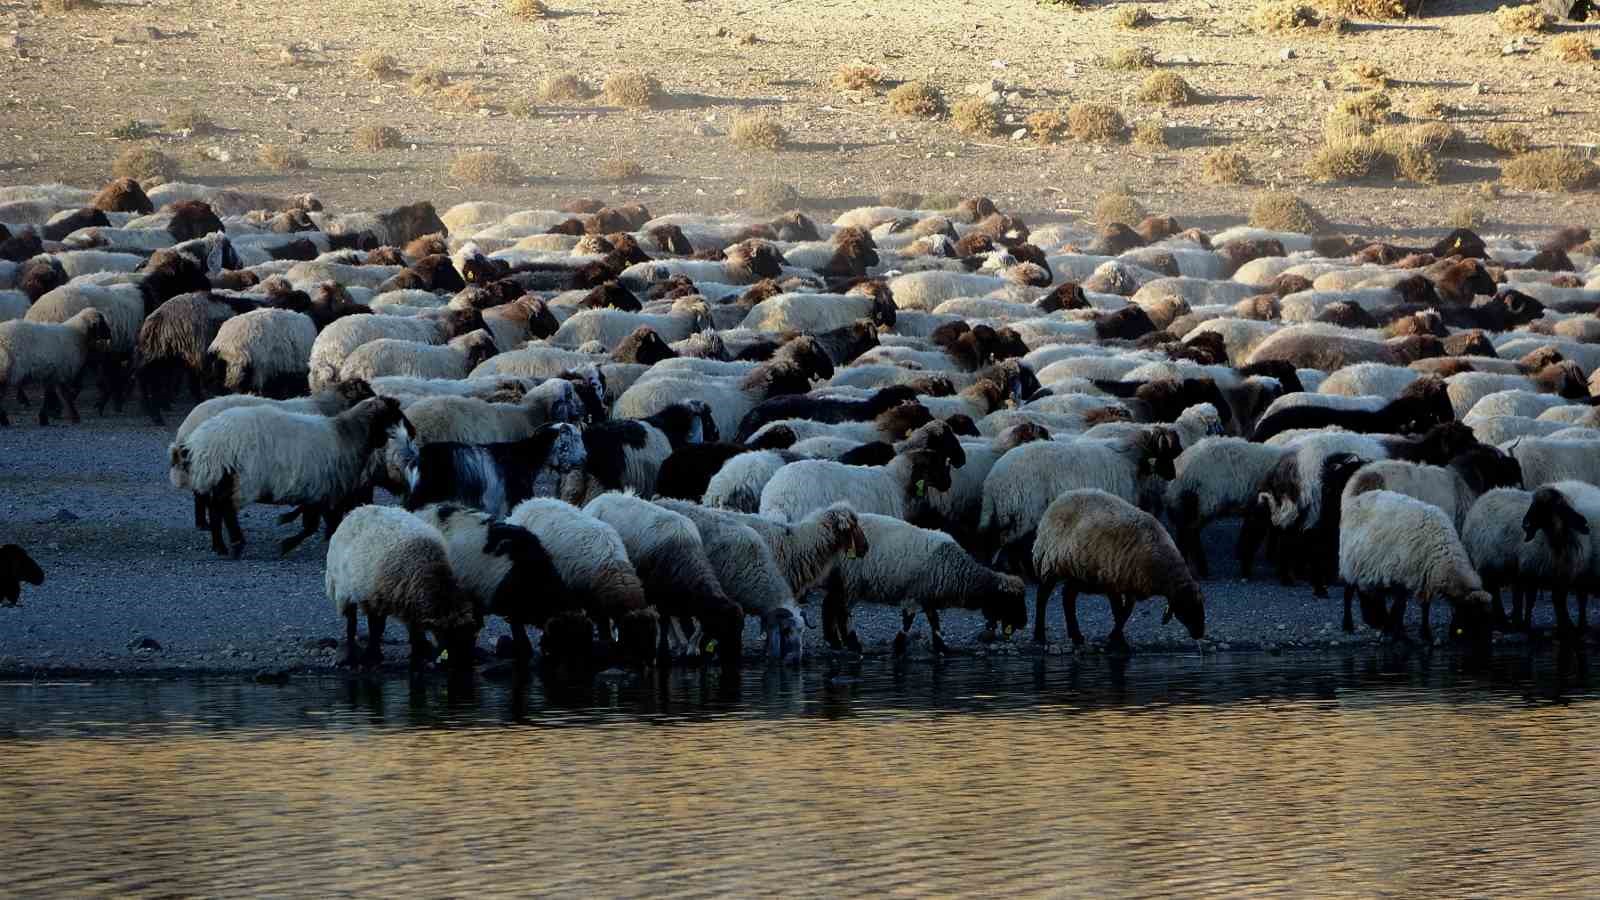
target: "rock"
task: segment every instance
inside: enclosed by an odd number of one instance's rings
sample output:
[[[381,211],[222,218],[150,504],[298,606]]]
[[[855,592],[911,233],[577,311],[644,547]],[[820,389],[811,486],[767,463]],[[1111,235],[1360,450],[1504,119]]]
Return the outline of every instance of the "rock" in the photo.
[[[289,669],[280,667],[264,668],[257,671],[253,677],[254,681],[259,684],[282,685],[289,683],[291,674]]]
[[[287,89],[286,95],[288,98],[293,99],[297,98],[300,94],[300,90],[299,86],[292,86]]]
[[[1285,47],[1280,51],[1279,55],[1280,61],[1289,61],[1297,57],[1297,53],[1293,48]]]
[[[1013,141],[1019,141],[1025,138],[1028,132],[1027,128],[1018,128],[1011,133],[1010,138]]]
[[[146,636],[142,636],[129,641],[127,645],[128,649],[135,652],[161,652],[162,646],[154,639]]]
[[[80,521],[81,517],[62,507],[54,515],[44,521],[44,523],[68,523]]]

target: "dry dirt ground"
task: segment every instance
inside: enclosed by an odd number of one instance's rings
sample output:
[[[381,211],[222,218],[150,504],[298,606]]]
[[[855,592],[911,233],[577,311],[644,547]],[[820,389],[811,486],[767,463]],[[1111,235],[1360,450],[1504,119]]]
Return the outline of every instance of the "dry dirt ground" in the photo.
[[[1600,66],[1560,60],[1548,44],[1563,32],[1600,40],[1600,23],[1566,26],[1516,45],[1494,25],[1495,0],[1427,3],[1423,19],[1382,23],[1356,21],[1343,33],[1254,34],[1247,22],[1253,2],[1086,3],[1082,9],[1017,0],[983,2],[662,0],[654,3],[552,0],[542,19],[517,19],[500,0],[200,2],[116,2],[64,12],[44,12],[64,0],[5,0],[0,12],[0,182],[100,184],[125,142],[111,134],[134,119],[155,131],[142,140],[176,157],[185,180],[284,192],[311,190],[337,208],[430,199],[441,205],[488,196],[537,207],[577,195],[644,200],[652,209],[718,211],[747,206],[740,189],[773,179],[791,184],[819,212],[870,202],[889,191],[986,193],[1010,210],[1035,215],[1080,213],[1109,185],[1123,182],[1150,208],[1201,225],[1237,220],[1261,185],[1290,186],[1347,230],[1376,235],[1442,227],[1447,210],[1473,196],[1489,212],[1491,230],[1540,230],[1557,223],[1596,224],[1600,193],[1478,195],[1498,174],[1499,160],[1482,145],[1468,145],[1435,186],[1378,182],[1353,186],[1316,186],[1303,173],[1327,109],[1346,94],[1339,67],[1364,60],[1386,68],[1398,110],[1433,91],[1470,140],[1495,123],[1518,123],[1541,145],[1574,145],[1591,155],[1600,135]],[[1161,120],[1173,148],[1036,143],[1009,138],[1027,113],[1085,100],[1113,103],[1132,122]],[[883,95],[895,83],[913,78],[936,85],[952,103],[979,81],[999,81],[1005,108],[993,138],[969,139],[944,122],[895,115]],[[538,103],[537,84],[564,71],[597,86],[608,73],[635,68],[659,78],[668,96],[659,108],[634,112],[594,99],[560,106]],[[1144,72],[1113,71],[1100,62],[1116,49],[1134,46],[1153,50],[1160,68],[1181,74],[1203,97],[1194,105],[1166,108],[1135,99]],[[516,160],[526,179],[503,188],[454,184],[446,172],[455,153],[491,149]],[[779,152],[739,149],[729,135],[732,119],[758,107],[778,116],[791,142]],[[1247,155],[1255,177],[1245,186],[1207,186],[1199,178],[1201,156],[1224,145]],[[478,100],[464,105],[413,93],[407,77],[433,63],[455,83],[473,81]],[[356,127],[392,124],[405,138],[400,149],[368,153],[351,149]],[[263,142],[290,146],[308,157],[310,169],[274,174],[255,160]],[[860,61],[881,70],[883,85],[860,93],[830,84],[838,65]],[[212,133],[189,135],[163,127],[170,114],[190,107],[217,123]],[[371,50],[391,53],[404,72],[380,81],[359,70],[357,57]],[[599,175],[606,159],[634,160],[646,173],[638,183],[618,184]],[[1138,31],[1116,27],[1117,8],[1147,9],[1155,23]]]

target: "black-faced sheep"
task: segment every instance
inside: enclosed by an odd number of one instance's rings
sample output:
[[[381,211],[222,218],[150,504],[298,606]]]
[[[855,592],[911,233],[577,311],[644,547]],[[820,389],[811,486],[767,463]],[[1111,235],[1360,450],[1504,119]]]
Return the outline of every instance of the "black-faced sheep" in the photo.
[[[1433,426],[1455,420],[1455,413],[1444,384],[1435,379],[1414,381],[1400,396],[1375,410],[1359,409],[1337,409],[1330,406],[1292,406],[1265,415],[1257,424],[1251,440],[1263,442],[1284,431],[1336,427],[1359,433],[1402,434],[1422,433]]]
[[[0,606],[15,606],[19,603],[22,583],[38,586],[44,583],[44,573],[41,567],[17,544],[7,544],[0,547]]]
[[[565,423],[541,425],[530,437],[513,442],[474,444],[451,442],[430,442],[416,449],[416,456],[405,463],[403,473],[406,485],[406,508],[416,510],[428,504],[449,502],[463,504],[503,518],[521,501],[535,497],[557,496],[563,476],[584,466],[586,455],[583,437],[575,426]]]

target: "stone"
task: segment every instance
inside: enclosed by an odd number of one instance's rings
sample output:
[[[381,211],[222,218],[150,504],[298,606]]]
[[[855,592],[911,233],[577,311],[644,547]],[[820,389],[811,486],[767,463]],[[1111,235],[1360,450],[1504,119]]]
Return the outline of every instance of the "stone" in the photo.
[[[162,646],[154,639],[146,636],[142,636],[129,641],[127,645],[128,649],[135,652],[161,652]]]

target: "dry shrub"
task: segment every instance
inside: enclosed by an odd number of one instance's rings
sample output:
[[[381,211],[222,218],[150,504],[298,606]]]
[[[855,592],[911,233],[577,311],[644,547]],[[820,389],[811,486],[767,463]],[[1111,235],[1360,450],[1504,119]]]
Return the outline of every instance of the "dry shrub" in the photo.
[[[601,161],[598,167],[598,171],[601,177],[615,182],[632,182],[641,179],[645,173],[641,164],[631,159],[619,158],[611,158]]]
[[[1427,91],[1410,99],[1406,105],[1406,112],[1409,117],[1415,119],[1445,119],[1453,109],[1437,92]]]
[[[801,205],[802,198],[797,189],[791,184],[775,181],[757,183],[747,191],[743,198],[747,206],[753,211],[765,213],[782,212],[797,208]]]
[[[1178,105],[1186,105],[1192,102],[1196,95],[1188,83],[1177,73],[1164,71],[1150,74],[1142,84],[1136,98],[1143,102],[1153,102],[1171,106]]]
[[[1124,190],[1119,188],[1102,195],[1097,199],[1093,209],[1093,220],[1097,225],[1124,224],[1131,227],[1138,224],[1147,214],[1142,205]]]
[[[747,31],[742,33],[736,38],[736,42],[741,45],[752,46],[758,43],[760,39],[756,33],[752,31]]]
[[[602,84],[602,93],[608,103],[619,107],[638,109],[650,108],[660,101],[661,85],[654,77],[637,71],[623,71],[608,76]]]
[[[1165,129],[1158,121],[1146,120],[1136,124],[1133,129],[1132,140],[1137,145],[1153,149],[1165,149],[1170,146]]]
[[[1202,180],[1209,184],[1241,184],[1248,180],[1250,175],[1248,160],[1242,153],[1227,149],[1217,149],[1206,154],[1201,160]]]
[[[937,192],[926,195],[923,199],[923,209],[947,211],[955,210],[968,195],[958,192],[952,191],[948,192]]]
[[[1549,51],[1563,61],[1571,63],[1585,63],[1594,60],[1594,45],[1585,37],[1575,34],[1568,34],[1555,38],[1548,46]]]
[[[1485,131],[1484,142],[1490,147],[1508,156],[1515,156],[1529,151],[1532,146],[1531,136],[1523,129],[1511,124],[1496,124]]]
[[[1266,33],[1286,32],[1318,29],[1336,31],[1342,27],[1343,21],[1339,16],[1324,16],[1311,6],[1289,0],[1273,0],[1256,5],[1248,20],[1250,27],[1257,32]]]
[[[1502,6],[1495,11],[1495,22],[1500,31],[1507,34],[1535,34],[1546,30],[1554,24],[1554,17],[1531,4],[1520,6]]]
[[[133,119],[131,119],[111,129],[108,135],[114,139],[127,141],[141,140],[151,135],[152,129],[144,123]]]
[[[514,17],[526,20],[540,19],[548,15],[548,8],[542,0],[506,0],[505,7],[507,12]]]
[[[1403,18],[1406,14],[1405,4],[1399,0],[1316,0],[1317,6],[1330,13],[1343,16],[1372,20],[1390,20]]]
[[[1432,122],[1411,126],[1406,129],[1408,142],[1425,147],[1436,153],[1459,148],[1464,136],[1458,128],[1443,122]]]
[[[833,87],[843,90],[866,91],[875,91],[882,80],[882,73],[878,68],[861,63],[841,64],[832,77]]]
[[[576,76],[568,73],[560,73],[545,77],[538,86],[537,97],[541,102],[553,104],[571,103],[587,99],[593,95],[593,91],[586,83]]]
[[[1431,184],[1439,182],[1442,173],[1437,151],[1450,141],[1449,126],[1444,126],[1447,133],[1442,134],[1427,125],[1413,128],[1399,127],[1381,129],[1372,135],[1325,134],[1324,141],[1308,164],[1307,173],[1320,181],[1353,181],[1373,175],[1386,174],[1396,178]]]
[[[938,90],[920,81],[910,81],[896,87],[887,94],[890,107],[894,112],[904,115],[932,118],[941,114],[945,108],[944,99]]]
[[[1249,214],[1249,224],[1254,227],[1308,234],[1320,234],[1330,230],[1327,221],[1313,208],[1298,196],[1285,191],[1267,191],[1258,195],[1253,202]]]
[[[1382,91],[1370,91],[1340,99],[1335,111],[1368,125],[1378,125],[1389,121],[1392,101],[1388,94]]]
[[[361,53],[356,60],[356,68],[368,77],[379,80],[383,80],[397,77],[401,71],[398,61],[392,54],[374,49],[369,49]]]
[[[357,129],[353,138],[353,145],[357,150],[373,152],[396,148],[402,145],[403,137],[396,128],[385,125],[366,125]]]
[[[430,65],[414,73],[409,81],[413,93],[420,95],[432,91],[442,90],[449,85],[449,78],[442,68],[435,65]]]
[[[131,147],[122,151],[114,161],[112,167],[112,176],[118,178],[131,178],[141,181],[151,178],[175,179],[179,173],[179,167],[174,159],[156,149],[147,147]]]
[[[1483,207],[1470,201],[1455,205],[1447,214],[1447,224],[1453,228],[1463,228],[1475,230],[1482,229],[1488,222],[1488,211]]]
[[[1424,144],[1415,142],[1409,133],[1387,138],[1381,136],[1393,165],[1396,177],[1427,184],[1438,184],[1442,177],[1442,167],[1436,152]]]
[[[1108,68],[1122,70],[1132,70],[1152,68],[1157,64],[1155,54],[1147,48],[1141,47],[1124,47],[1114,50],[1104,63]]]
[[[1390,160],[1381,142],[1370,136],[1362,135],[1354,138],[1342,137],[1324,140],[1307,164],[1307,175],[1319,181],[1352,181],[1367,177]]]
[[[304,155],[292,149],[273,144],[262,144],[257,151],[257,161],[266,168],[276,172],[284,172],[309,169],[309,161]]]
[[[766,112],[757,112],[735,116],[731,129],[732,138],[735,144],[745,149],[776,151],[781,149],[788,143],[788,133],[776,116]]]
[[[521,118],[529,118],[537,114],[537,106],[533,101],[523,96],[517,96],[506,102],[505,106],[507,113],[514,117]]]
[[[214,122],[203,112],[191,107],[182,107],[171,112],[168,116],[165,123],[167,129],[171,131],[188,131],[195,134],[210,132],[214,127]]]
[[[1374,126],[1354,116],[1335,108],[1328,113],[1324,120],[1323,127],[1324,140],[1337,139],[1351,140],[1370,134],[1375,130]]]
[[[1521,154],[1506,162],[1502,168],[1501,179],[1507,186],[1517,190],[1540,191],[1571,191],[1580,189],[1591,183],[1596,175],[1596,166],[1576,152],[1565,148],[1550,148]]]
[[[1038,143],[1045,144],[1055,143],[1061,138],[1066,128],[1066,117],[1057,110],[1041,110],[1028,114],[1024,119],[1024,124],[1033,140]]]
[[[1154,23],[1154,19],[1142,6],[1121,6],[1116,9],[1112,20],[1118,27],[1126,29],[1137,29],[1147,27]]]
[[[880,193],[878,200],[881,205],[893,208],[913,210],[922,208],[921,205],[924,201],[922,195],[916,192],[891,189]]]
[[[1340,73],[1345,83],[1380,90],[1387,87],[1389,82],[1387,71],[1381,66],[1368,62],[1363,61],[1341,67]]]
[[[439,106],[451,106],[467,110],[475,110],[489,106],[492,102],[492,96],[482,90],[482,83],[475,81],[463,81],[450,84],[439,91],[436,100]]]
[[[489,151],[459,153],[450,164],[448,174],[452,180],[479,186],[513,184],[523,179],[519,167],[511,160],[501,154]]]
[[[963,134],[974,137],[984,137],[991,136],[999,125],[999,117],[995,106],[981,98],[971,97],[958,101],[951,110],[950,122],[955,129]]]
[[[1067,112],[1067,130],[1074,140],[1092,142],[1114,141],[1123,139],[1127,131],[1125,120],[1116,108],[1106,104],[1094,102],[1085,102],[1072,105]]]

